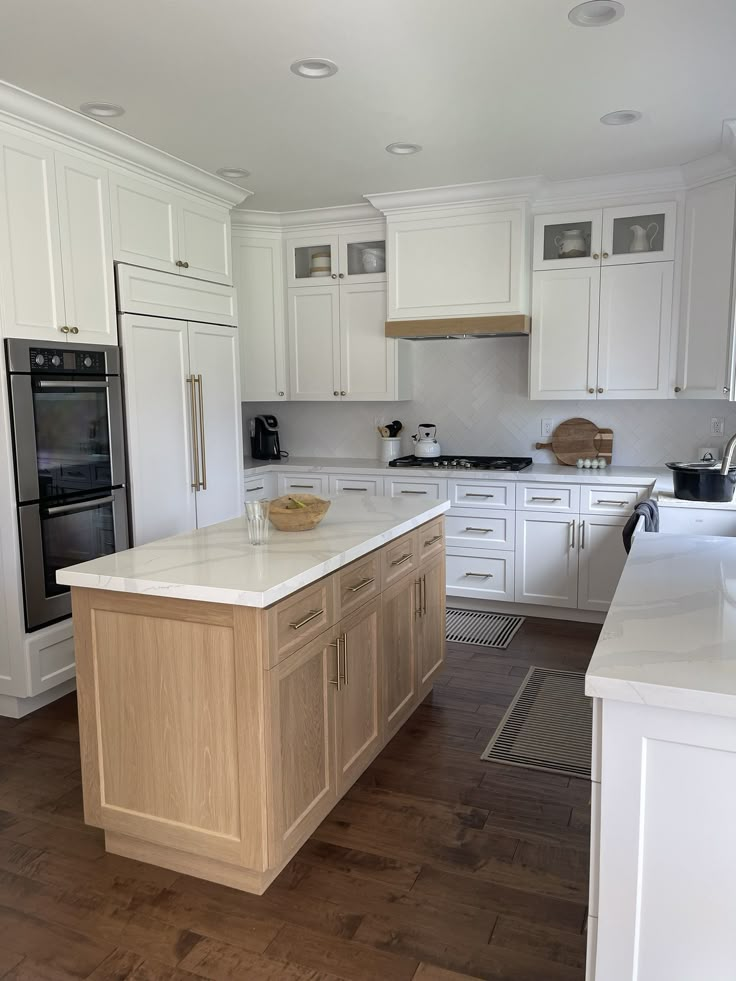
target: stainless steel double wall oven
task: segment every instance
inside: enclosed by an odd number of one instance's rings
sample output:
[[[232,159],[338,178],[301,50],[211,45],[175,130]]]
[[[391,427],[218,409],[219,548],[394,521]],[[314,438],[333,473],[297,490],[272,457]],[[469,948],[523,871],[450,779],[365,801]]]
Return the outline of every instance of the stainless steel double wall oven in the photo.
[[[122,399],[119,350],[115,347],[65,344],[55,348],[27,340],[7,339],[6,350],[14,450],[18,521],[20,538],[26,625],[29,632],[71,615],[69,588],[56,584],[56,570],[128,547],[128,529]]]

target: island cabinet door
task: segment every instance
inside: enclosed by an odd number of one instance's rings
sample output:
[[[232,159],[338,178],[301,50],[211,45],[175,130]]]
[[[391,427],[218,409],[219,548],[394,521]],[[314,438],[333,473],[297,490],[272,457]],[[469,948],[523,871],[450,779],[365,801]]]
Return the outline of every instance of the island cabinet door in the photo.
[[[410,573],[383,592],[383,720],[387,736],[391,736],[409,716],[416,702],[417,690],[417,677],[415,652],[416,634],[416,623],[419,607],[420,581],[415,573]]]
[[[416,655],[420,698],[424,697],[432,687],[434,677],[442,670],[446,655],[446,622],[445,557],[443,553],[420,568],[419,603],[416,624]]]
[[[374,600],[341,622],[338,628],[341,632],[337,640],[339,648],[340,683],[335,692],[337,788],[338,796],[343,795],[375,756],[382,744],[383,730],[381,718],[380,662],[379,658],[381,625],[380,600]]]
[[[336,631],[328,631],[268,671],[270,748],[268,804],[270,816],[269,866],[274,866],[299,847],[334,805],[337,799],[334,757],[334,719],[335,703],[332,689],[337,687],[338,667]]]

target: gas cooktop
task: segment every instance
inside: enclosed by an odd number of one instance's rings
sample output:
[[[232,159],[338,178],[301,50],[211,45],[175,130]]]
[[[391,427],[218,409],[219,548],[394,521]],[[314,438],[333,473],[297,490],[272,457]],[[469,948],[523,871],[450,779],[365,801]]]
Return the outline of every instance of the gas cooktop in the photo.
[[[449,470],[480,470],[503,471],[520,471],[532,465],[532,458],[520,457],[478,456],[442,456],[434,458],[422,458],[411,455],[394,459],[389,462],[389,467],[412,468],[429,468]]]

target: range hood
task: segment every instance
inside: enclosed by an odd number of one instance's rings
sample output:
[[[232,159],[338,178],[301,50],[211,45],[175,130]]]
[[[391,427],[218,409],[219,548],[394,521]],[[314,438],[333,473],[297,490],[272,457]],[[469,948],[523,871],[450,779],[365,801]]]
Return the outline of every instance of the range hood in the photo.
[[[438,318],[414,320],[397,320],[385,322],[385,337],[415,340],[482,338],[530,335],[530,317],[522,314],[499,315],[490,316],[450,318]]]

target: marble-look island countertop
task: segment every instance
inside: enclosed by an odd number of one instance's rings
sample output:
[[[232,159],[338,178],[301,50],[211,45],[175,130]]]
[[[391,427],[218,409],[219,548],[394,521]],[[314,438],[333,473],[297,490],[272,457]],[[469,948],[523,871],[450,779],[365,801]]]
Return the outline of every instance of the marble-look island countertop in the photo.
[[[586,675],[586,695],[609,699],[736,718],[736,538],[648,534],[636,538]]]
[[[242,517],[119,552],[58,571],[57,581],[65,585],[262,608],[266,607],[449,510],[449,501],[392,499],[387,497],[341,497],[332,500],[331,508],[319,526],[310,532],[287,533],[271,528],[268,543],[257,547],[249,544],[246,518]]]

